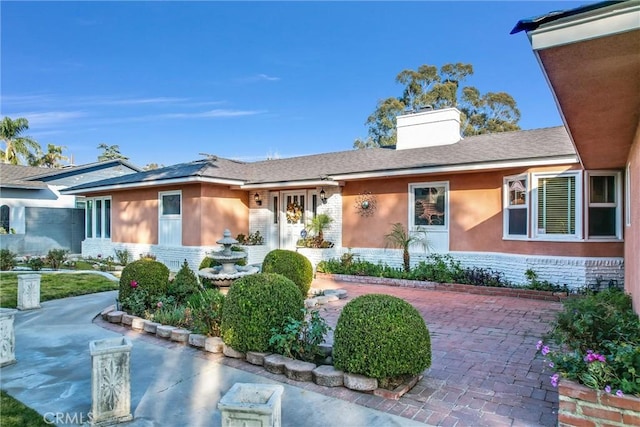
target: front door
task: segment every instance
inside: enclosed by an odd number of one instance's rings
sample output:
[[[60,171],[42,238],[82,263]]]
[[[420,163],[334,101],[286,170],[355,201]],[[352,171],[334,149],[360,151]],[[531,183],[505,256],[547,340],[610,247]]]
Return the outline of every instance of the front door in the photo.
[[[290,191],[288,192],[282,192],[281,198],[282,220],[280,223],[280,248],[283,249],[295,250],[296,243],[301,237],[301,233],[305,226],[305,204],[306,200],[305,191]]]

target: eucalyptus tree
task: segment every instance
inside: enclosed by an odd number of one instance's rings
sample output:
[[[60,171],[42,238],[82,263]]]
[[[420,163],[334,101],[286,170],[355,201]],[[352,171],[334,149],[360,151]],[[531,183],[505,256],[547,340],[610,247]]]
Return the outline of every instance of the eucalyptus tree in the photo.
[[[368,135],[366,139],[355,139],[354,148],[364,148],[396,145],[396,116],[429,106],[435,109],[450,107],[457,107],[461,112],[461,131],[464,136],[506,131],[519,130],[518,122],[520,118],[520,113],[513,97],[505,92],[489,92],[482,94],[476,87],[463,85],[464,81],[473,74],[472,64],[457,63],[455,64],[446,64],[439,68],[432,65],[421,65],[415,70],[408,69],[400,72],[396,77],[396,82],[404,86],[402,93],[399,97],[390,97],[380,101],[365,123],[368,127]]]
[[[18,118],[13,120],[9,117],[4,117],[0,123],[0,137],[5,145],[3,150],[0,150],[0,154],[3,162],[16,165],[21,164],[32,155],[39,152],[41,149],[39,144],[32,138],[23,134],[29,127],[27,118]]]

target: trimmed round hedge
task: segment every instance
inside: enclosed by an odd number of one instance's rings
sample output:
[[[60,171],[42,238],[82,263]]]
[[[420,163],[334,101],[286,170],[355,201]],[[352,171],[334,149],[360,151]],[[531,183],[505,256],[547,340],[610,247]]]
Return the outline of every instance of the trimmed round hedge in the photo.
[[[420,313],[411,305],[402,299],[388,295],[371,294],[358,297],[346,304],[338,320],[334,334],[333,356],[335,369],[379,379],[391,378],[404,375],[418,375],[431,365],[431,347],[429,331]]]
[[[153,301],[156,296],[163,295],[167,292],[170,271],[164,264],[150,259],[143,259],[132,262],[123,268],[119,284],[119,300],[122,301],[131,295],[135,289],[144,289],[147,293],[149,301]],[[136,287],[132,287],[132,282],[136,282]]]
[[[221,333],[224,343],[237,351],[244,352],[251,351],[264,352],[268,351],[272,328],[282,329],[289,316],[297,320],[302,320],[304,303],[303,299],[296,285],[290,280],[280,274],[262,273],[238,278],[230,287],[224,303],[222,312]]]
[[[313,267],[310,261],[302,254],[287,250],[277,249],[268,253],[265,258],[262,265],[262,272],[267,273],[276,273],[281,274],[293,281],[298,287],[305,298],[309,291],[311,283],[313,279]]]

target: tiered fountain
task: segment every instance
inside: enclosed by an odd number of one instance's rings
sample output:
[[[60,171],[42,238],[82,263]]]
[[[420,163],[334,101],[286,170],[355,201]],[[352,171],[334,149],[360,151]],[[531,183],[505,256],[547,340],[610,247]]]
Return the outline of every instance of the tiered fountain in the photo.
[[[260,268],[253,266],[241,266],[236,264],[247,257],[247,253],[243,251],[241,252],[232,251],[231,247],[239,242],[236,239],[232,238],[230,230],[225,229],[222,240],[215,242],[223,246],[223,251],[213,252],[210,257],[221,264],[219,266],[212,267],[199,270],[198,275],[213,282],[213,285],[219,287],[229,287],[233,281],[239,278],[247,275],[256,274]]]

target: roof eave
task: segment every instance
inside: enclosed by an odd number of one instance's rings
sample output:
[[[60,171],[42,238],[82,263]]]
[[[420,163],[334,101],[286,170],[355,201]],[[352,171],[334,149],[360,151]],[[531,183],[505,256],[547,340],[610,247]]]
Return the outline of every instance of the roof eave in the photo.
[[[78,195],[117,190],[126,190],[156,186],[161,186],[182,184],[205,183],[234,186],[238,186],[243,185],[244,181],[229,179],[198,177],[183,177],[173,179],[144,181],[120,184],[105,185],[99,186],[80,188],[78,189],[73,187],[60,191],[64,194]]]
[[[577,155],[566,155],[564,156],[558,156],[534,159],[522,159],[477,163],[471,163],[451,165],[443,165],[414,168],[379,171],[362,172],[332,175],[330,176],[333,180],[338,181],[392,177],[415,175],[452,173],[459,172],[471,172],[500,169],[506,169],[520,167],[533,167],[548,166],[579,163]]]

